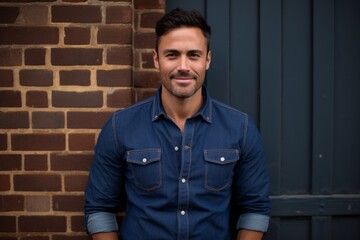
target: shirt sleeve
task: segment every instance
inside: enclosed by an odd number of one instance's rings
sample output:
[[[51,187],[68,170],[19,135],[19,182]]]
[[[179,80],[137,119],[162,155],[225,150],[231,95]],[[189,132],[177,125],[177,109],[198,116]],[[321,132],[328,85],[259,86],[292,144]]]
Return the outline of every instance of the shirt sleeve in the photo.
[[[96,213],[88,214],[87,219],[87,232],[90,234],[98,233],[103,232],[117,232],[119,228],[117,223],[116,216],[114,213],[100,212]]]
[[[269,216],[253,213],[246,213],[248,214],[243,214],[239,217],[236,228],[239,229],[245,229],[263,232],[266,232],[268,228],[269,224],[269,220],[270,218]]]
[[[100,134],[96,145],[93,163],[89,175],[87,186],[85,190],[85,204],[84,208],[85,218],[85,229],[90,233],[105,232],[117,230],[116,219],[115,215],[118,210],[123,194],[123,178],[125,166],[122,160],[122,149],[116,141],[115,122],[114,114],[103,128]]]
[[[254,123],[248,118],[246,118],[244,129],[244,135],[241,147],[241,156],[237,166],[235,177],[235,194],[239,215],[237,223],[237,229],[245,229],[266,232],[268,228],[270,216],[270,210],[271,206],[268,192],[269,190],[269,178],[267,169],[265,163],[264,149],[260,135]]]

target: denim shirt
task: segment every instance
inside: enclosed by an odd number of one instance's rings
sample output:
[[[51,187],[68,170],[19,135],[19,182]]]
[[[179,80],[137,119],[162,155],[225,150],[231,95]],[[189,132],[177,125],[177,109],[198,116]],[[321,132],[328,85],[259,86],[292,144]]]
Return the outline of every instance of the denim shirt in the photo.
[[[260,136],[254,124],[246,114],[210,98],[203,86],[204,103],[199,112],[187,120],[182,132],[166,114],[161,105],[161,87],[154,97],[123,110],[116,111],[104,127],[98,139],[95,149],[95,155],[86,190],[85,223],[88,233],[118,231],[116,214],[120,200],[126,192],[126,214],[121,224],[120,234],[122,240],[161,239],[230,239],[230,228],[255,230],[264,232],[268,229],[270,206],[268,194],[269,181],[264,159],[264,154]],[[230,215],[235,211],[232,205],[236,205],[239,215],[231,227]]]

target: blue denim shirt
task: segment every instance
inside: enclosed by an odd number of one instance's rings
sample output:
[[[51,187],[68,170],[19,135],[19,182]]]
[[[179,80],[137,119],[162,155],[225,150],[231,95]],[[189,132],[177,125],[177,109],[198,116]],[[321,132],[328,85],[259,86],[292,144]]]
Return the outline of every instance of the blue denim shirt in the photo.
[[[160,97],[161,87],[155,97],[114,113],[101,132],[95,150],[95,156],[86,191],[85,218],[87,231],[91,234],[98,232],[119,231],[115,218],[119,202],[125,192],[127,197],[126,206],[126,214],[122,222],[120,232],[121,240],[162,239],[230,239],[232,201],[236,203],[239,213],[235,229],[248,229],[266,232],[268,227],[270,207],[268,195],[269,181],[264,159],[263,147],[260,136],[254,124],[247,115],[210,98],[205,88],[203,88],[204,103],[199,112],[186,121],[183,133],[163,110]]]

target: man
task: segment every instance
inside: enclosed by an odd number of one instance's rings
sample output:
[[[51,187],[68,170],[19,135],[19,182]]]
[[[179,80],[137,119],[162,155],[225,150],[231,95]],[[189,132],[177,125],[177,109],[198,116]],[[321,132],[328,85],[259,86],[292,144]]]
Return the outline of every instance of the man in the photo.
[[[86,191],[85,217],[87,230],[94,239],[118,239],[118,227],[115,214],[121,198],[126,194],[126,214],[121,224],[120,235],[122,240],[159,239],[216,239],[223,240],[231,238],[230,213],[234,211],[231,207],[231,202],[235,202],[240,213],[236,225],[238,231],[237,238],[242,240],[261,239],[268,226],[270,206],[268,195],[269,182],[264,160],[263,149],[258,131],[247,115],[212,99],[203,85],[206,71],[209,67],[211,59],[210,44],[210,28],[198,12],[176,9],[164,16],[156,25],[157,40],[153,56],[155,67],[159,69],[161,84],[156,96],[126,109],[115,112],[101,132],[95,150],[95,156]]]

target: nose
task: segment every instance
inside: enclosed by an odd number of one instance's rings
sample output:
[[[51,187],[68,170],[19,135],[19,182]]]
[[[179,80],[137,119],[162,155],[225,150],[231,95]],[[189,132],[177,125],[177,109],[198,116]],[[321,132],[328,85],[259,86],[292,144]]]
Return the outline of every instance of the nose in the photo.
[[[189,64],[188,60],[186,56],[181,56],[181,58],[179,60],[179,67],[178,65],[179,71],[189,71]]]

